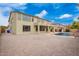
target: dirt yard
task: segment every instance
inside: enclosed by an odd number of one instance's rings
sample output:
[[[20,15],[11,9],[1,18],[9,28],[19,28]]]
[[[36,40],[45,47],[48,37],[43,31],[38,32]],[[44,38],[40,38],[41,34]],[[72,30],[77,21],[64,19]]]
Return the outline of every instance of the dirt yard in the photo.
[[[41,34],[33,34],[19,35],[5,34],[3,34],[0,38],[0,55],[5,56],[75,56],[79,55],[79,39],[74,39],[73,37],[67,36],[57,36],[50,34],[45,34],[47,33],[43,34],[39,33]]]

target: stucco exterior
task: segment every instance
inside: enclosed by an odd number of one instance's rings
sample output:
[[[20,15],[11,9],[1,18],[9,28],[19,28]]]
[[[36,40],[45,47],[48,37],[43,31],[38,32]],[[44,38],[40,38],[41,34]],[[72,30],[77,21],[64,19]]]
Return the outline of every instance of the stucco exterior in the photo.
[[[41,33],[45,32],[50,33],[51,32],[55,32],[55,30],[59,28],[60,29],[61,27],[62,31],[64,30],[64,26],[62,25],[54,24],[48,21],[35,16],[28,15],[18,12],[12,12],[10,13],[9,22],[9,28],[11,31],[11,33],[16,34],[24,34],[29,32],[30,33],[36,33],[43,32]],[[23,31],[23,25],[31,26],[30,27],[30,31]],[[46,26],[46,29],[45,27],[44,31],[40,31],[40,28],[43,28],[39,26],[44,26],[42,27]],[[36,31],[35,29],[37,28],[39,30]],[[25,21],[24,19],[25,16]],[[35,27],[36,25],[37,27]]]

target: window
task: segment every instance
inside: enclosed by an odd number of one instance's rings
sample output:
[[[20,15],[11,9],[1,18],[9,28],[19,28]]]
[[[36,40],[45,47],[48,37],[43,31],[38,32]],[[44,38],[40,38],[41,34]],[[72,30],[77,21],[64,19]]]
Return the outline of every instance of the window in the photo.
[[[40,31],[46,31],[47,33],[48,30],[48,26],[43,26],[41,25],[40,27]]]
[[[23,16],[23,20],[26,21],[31,21],[31,17],[26,15],[21,15]]]
[[[30,31],[30,26],[26,25],[23,25],[23,32],[28,31]]]
[[[21,14],[18,14],[18,20],[21,20]]]
[[[48,26],[45,26],[41,25],[40,27],[40,31],[46,31],[47,33],[48,29]]]
[[[39,18],[38,22],[44,23],[44,20],[40,19]]]
[[[40,26],[40,31],[44,31],[44,29],[45,31],[44,26]]]

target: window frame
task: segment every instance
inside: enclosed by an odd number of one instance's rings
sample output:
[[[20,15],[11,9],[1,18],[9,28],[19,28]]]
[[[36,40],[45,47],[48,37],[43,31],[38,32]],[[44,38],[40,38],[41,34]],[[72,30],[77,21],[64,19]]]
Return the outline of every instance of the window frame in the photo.
[[[29,25],[23,25],[23,32],[27,32],[31,31],[31,26]]]

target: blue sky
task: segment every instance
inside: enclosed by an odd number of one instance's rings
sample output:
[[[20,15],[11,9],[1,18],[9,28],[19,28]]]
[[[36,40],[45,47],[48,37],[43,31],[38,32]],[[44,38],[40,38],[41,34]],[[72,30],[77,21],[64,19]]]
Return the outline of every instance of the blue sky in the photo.
[[[79,15],[79,8],[78,4],[74,3],[0,3],[0,25],[3,25],[7,26],[8,24],[9,16],[11,11],[18,11],[22,12],[26,14],[31,14],[29,15],[37,16],[44,19],[48,20],[52,22],[66,25],[71,24],[74,20],[75,17]]]

